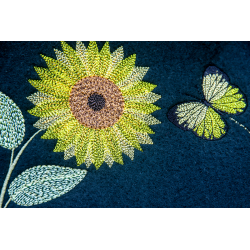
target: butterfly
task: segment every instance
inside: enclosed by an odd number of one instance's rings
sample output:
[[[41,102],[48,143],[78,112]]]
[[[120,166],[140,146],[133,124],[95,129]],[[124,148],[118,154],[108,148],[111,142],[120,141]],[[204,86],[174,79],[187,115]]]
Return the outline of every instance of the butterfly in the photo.
[[[216,140],[221,138],[226,134],[228,127],[222,117],[224,113],[237,115],[244,112],[246,108],[246,100],[243,95],[237,87],[229,84],[229,79],[227,75],[215,66],[210,66],[204,71],[202,87],[204,99],[203,101],[192,101],[175,105],[169,111],[167,115],[168,119],[176,126],[184,130],[190,130],[197,136],[209,140]],[[234,118],[229,118],[232,120],[249,131],[245,126],[239,123]]]

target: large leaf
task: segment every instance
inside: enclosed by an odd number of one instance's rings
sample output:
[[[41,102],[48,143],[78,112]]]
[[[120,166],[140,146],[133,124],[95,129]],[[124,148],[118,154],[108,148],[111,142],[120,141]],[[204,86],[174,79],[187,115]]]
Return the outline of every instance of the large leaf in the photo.
[[[5,148],[9,149],[13,149],[17,147],[21,144],[22,141],[25,134],[25,128],[24,119],[20,109],[19,108],[11,99],[1,92],[0,93],[0,145]]]
[[[58,197],[66,193],[75,187],[85,176],[87,172],[86,170],[74,169],[67,167],[53,166],[55,165],[48,166],[44,165],[42,166],[36,166],[26,170],[16,178],[14,179],[9,188],[8,192],[11,199],[13,201],[19,205],[24,206],[31,206],[43,203],[49,201]]]

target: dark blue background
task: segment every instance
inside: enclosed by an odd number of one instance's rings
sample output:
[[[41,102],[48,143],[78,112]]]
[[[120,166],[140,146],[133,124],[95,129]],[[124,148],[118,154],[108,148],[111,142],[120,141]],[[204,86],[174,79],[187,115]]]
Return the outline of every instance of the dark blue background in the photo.
[[[35,207],[158,207],[250,207],[250,134],[230,120],[225,116],[229,129],[228,134],[219,141],[208,141],[198,138],[191,132],[185,132],[178,128],[168,121],[166,114],[169,108],[177,103],[194,99],[185,94],[190,94],[202,99],[201,86],[203,73],[208,65],[214,64],[227,74],[232,84],[239,86],[242,92],[250,99],[250,44],[246,42],[110,42],[111,53],[120,46],[124,46],[125,58],[134,53],[137,55],[136,66],[145,66],[151,67],[143,80],[159,86],[153,91],[163,97],[155,103],[163,109],[152,113],[156,118],[160,120],[163,124],[151,126],[156,133],[150,137],[154,140],[154,145],[142,145],[144,152],[135,151],[135,157],[133,161],[124,155],[124,165],[114,164],[111,169],[104,163],[97,172],[92,165],[84,180],[71,191],[56,199]],[[37,91],[28,83],[27,79],[39,79],[33,66],[47,66],[40,56],[40,53],[55,58],[53,48],[61,49],[60,42],[0,42],[0,90],[12,99],[21,109],[25,119],[26,133],[22,145],[38,130],[32,126],[39,119],[26,112],[34,106],[25,98]],[[63,153],[53,153],[57,140],[46,140],[40,139],[41,133],[30,144],[24,152],[12,174],[10,182],[27,168],[39,165],[56,165],[77,168],[75,157],[67,161],[63,160]],[[8,170],[11,151],[0,147],[0,185],[1,187]],[[244,113],[236,117],[237,120],[250,128],[250,107]],[[21,207],[11,202],[8,207]],[[98,42],[99,50],[105,42]],[[68,43],[75,48],[75,42]],[[86,169],[84,164],[79,167]]]

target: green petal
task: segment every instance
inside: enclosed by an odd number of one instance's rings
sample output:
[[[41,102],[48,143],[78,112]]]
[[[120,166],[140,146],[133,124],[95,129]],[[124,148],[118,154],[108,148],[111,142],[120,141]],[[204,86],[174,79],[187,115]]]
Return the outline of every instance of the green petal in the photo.
[[[119,83],[118,84],[119,87],[122,88],[126,88],[126,89],[131,87],[135,85],[137,82],[141,81],[146,74],[149,69],[148,67],[134,67],[132,72],[131,74],[126,80]]]
[[[57,139],[58,137],[58,133],[62,130],[66,128],[69,122],[73,119],[76,119],[72,117],[70,117],[64,121],[60,123],[55,123],[57,124],[53,125],[47,129],[46,133],[40,138],[44,139]]]
[[[110,75],[109,78],[109,79],[115,83],[117,83],[121,81],[126,79],[131,73],[132,72],[135,65],[136,56],[135,54],[127,58],[120,62]]]
[[[152,113],[157,110],[160,110],[161,108],[153,104],[147,103],[130,102],[125,101],[125,110],[128,111],[134,111],[136,113],[148,114]]]
[[[155,134],[153,130],[145,123],[137,119],[131,115],[127,113],[124,113],[122,117],[123,120],[124,118],[124,124],[125,124],[133,129],[137,132],[144,133]]]
[[[104,160],[104,155],[103,138],[103,130],[100,130],[98,129],[93,131],[93,140],[91,143],[91,159],[97,170],[98,169],[99,169],[102,164]]]
[[[147,82],[140,81],[142,82],[137,82],[132,86],[129,87],[131,88],[121,88],[121,93],[122,91],[123,96],[139,96],[145,94],[147,94],[153,90],[153,89],[158,86]]]
[[[53,101],[58,100],[58,99],[52,96],[38,91],[38,92],[35,93],[26,98],[35,105],[41,104],[41,103],[45,102],[49,102]]]
[[[107,78],[116,67],[123,59],[124,55],[123,48],[122,46],[120,47],[111,54],[111,60],[112,62],[108,69],[106,74],[105,77]]]
[[[78,41],[76,43],[76,53],[78,56],[84,68],[84,72],[86,72],[87,76],[88,76],[92,75],[90,73],[89,64],[88,66],[87,50],[85,46],[82,42]]]
[[[42,55],[41,55],[42,57],[45,61],[50,71],[54,74],[58,76],[68,82],[70,86],[72,86],[79,80],[80,80],[78,76],[70,70],[61,62],[52,58]]]
[[[65,129],[60,131],[58,134],[58,141],[54,150],[54,152],[62,152],[68,148],[73,142],[74,141],[77,134],[80,128],[80,124],[77,121],[73,120],[72,121]]]
[[[29,80],[30,84],[40,91],[40,92],[54,96],[60,98],[68,98],[70,93],[70,87],[62,82],[61,80],[54,77],[53,76],[49,70],[50,69],[47,69],[39,67],[34,67],[36,71],[41,79],[42,80]]]
[[[55,100],[57,101],[53,101],[46,103],[42,103],[34,107],[33,109],[27,111],[30,113],[30,114],[39,117],[48,117],[54,115],[55,111],[58,110],[65,109],[69,109],[69,105],[67,101],[59,100]]]
[[[91,75],[98,75],[99,72],[100,58],[98,50],[97,43],[91,41],[89,44],[87,51],[87,59],[89,67],[89,68]]]
[[[110,49],[109,46],[109,42],[106,42],[102,49],[100,53],[100,68],[99,75],[104,77],[106,74],[108,69],[112,62],[111,59]]]
[[[105,129],[104,138],[104,142],[107,147],[108,147],[109,151],[110,152],[113,159],[118,163],[123,165],[123,163],[122,150],[121,150],[117,136],[114,131],[112,127]]]
[[[78,166],[85,162],[87,155],[87,151],[90,140],[92,136],[93,131],[91,130],[94,130],[87,127],[83,127],[82,135],[80,136],[78,144],[76,146],[76,156],[77,164]]]
[[[125,137],[130,145],[139,150],[142,151],[142,149],[136,137],[136,134],[134,130],[129,126],[128,125],[122,118],[119,122],[114,125],[115,128],[119,130],[121,134]]]
[[[86,70],[83,65],[80,59],[77,55],[75,50],[65,42],[61,42],[61,45],[65,54],[67,57],[70,63],[71,64],[74,71],[79,77],[80,79],[86,76],[87,76]]]

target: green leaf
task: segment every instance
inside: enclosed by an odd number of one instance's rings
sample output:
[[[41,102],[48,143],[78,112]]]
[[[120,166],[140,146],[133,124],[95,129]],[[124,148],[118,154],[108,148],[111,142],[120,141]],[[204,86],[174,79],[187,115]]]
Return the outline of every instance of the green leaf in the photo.
[[[42,165],[33,167],[25,171],[12,181],[8,190],[9,195],[11,200],[17,204],[23,206],[31,206],[47,202],[60,196],[68,192],[72,189],[86,176],[87,172],[86,170],[78,169],[74,169],[67,167],[63,167],[51,165]]]
[[[24,119],[21,111],[17,105],[7,96],[1,92],[0,93],[0,145],[3,147],[11,150],[19,146],[23,140],[23,138],[25,134],[25,128]]]

